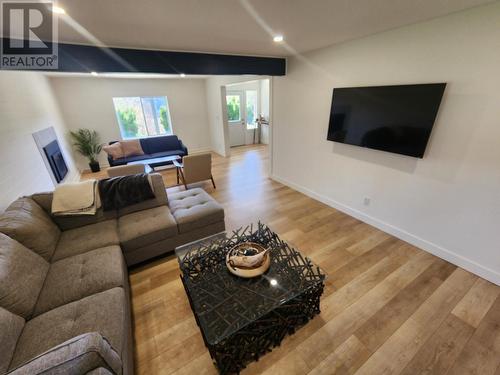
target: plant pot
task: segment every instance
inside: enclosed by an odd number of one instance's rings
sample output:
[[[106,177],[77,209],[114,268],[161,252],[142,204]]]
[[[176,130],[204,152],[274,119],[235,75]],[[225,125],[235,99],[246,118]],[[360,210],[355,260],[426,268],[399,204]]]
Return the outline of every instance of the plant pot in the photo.
[[[94,161],[96,162],[91,162],[90,161],[89,166],[92,172],[99,172],[100,170],[100,165],[98,161]]]

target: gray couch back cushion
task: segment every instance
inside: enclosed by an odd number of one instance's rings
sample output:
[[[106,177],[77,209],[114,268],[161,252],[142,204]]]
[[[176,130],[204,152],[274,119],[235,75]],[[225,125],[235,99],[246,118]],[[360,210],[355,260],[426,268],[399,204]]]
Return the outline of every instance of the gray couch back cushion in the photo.
[[[44,209],[45,212],[49,215],[51,214],[51,210],[53,197],[53,192],[39,192],[41,193],[36,193],[30,196],[30,198],[34,200],[40,207]]]
[[[150,174],[152,188],[155,198],[151,199],[135,204],[125,207],[119,210],[118,216],[123,216],[135,212],[153,208],[168,204],[166,189],[163,180],[162,175],[158,173]]]
[[[24,326],[25,322],[23,318],[8,311],[0,307],[0,374],[6,373],[10,363],[19,337]]]
[[[5,309],[26,319],[30,317],[33,311],[49,268],[49,264],[41,257],[28,249],[21,244],[5,235],[0,232],[0,307]]]
[[[41,206],[49,218],[58,226],[60,230],[64,231],[108,220],[136,212],[168,204],[166,189],[163,180],[162,175],[158,173],[150,174],[152,188],[155,198],[151,199],[122,208],[118,213],[116,210],[107,211],[103,211],[102,208],[98,209],[96,215],[66,216],[51,216],[51,208],[53,196],[52,192],[39,193],[33,194],[30,198]]]
[[[44,192],[42,193],[36,193],[30,196],[34,201],[38,203],[51,218],[52,221],[58,226],[60,230],[64,231],[112,219],[117,218],[117,211],[110,211],[104,212],[102,208],[98,209],[95,215],[87,215],[55,216],[51,215],[51,209],[53,197],[53,192]]]
[[[24,197],[18,199],[12,203],[0,217],[0,232],[5,234],[19,242],[31,250],[42,256],[45,260],[50,261],[55,249],[60,236],[60,230],[47,213],[32,199],[28,197]]]

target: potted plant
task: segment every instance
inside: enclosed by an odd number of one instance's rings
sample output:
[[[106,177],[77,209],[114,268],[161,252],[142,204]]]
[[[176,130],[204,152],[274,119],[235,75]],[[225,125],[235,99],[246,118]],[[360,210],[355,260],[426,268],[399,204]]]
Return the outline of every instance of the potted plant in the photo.
[[[97,158],[99,154],[102,150],[102,145],[100,141],[98,133],[94,130],[84,129],[79,129],[75,132],[71,131],[70,133],[72,138],[74,142],[73,144],[78,152],[85,156],[89,161],[89,166],[92,172],[96,172],[100,171],[100,166]]]

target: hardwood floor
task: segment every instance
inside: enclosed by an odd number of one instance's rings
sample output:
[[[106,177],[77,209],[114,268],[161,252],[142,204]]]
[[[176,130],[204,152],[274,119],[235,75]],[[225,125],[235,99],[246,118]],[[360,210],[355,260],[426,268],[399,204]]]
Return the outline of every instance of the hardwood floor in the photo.
[[[267,177],[267,149],[263,145],[235,148],[230,159],[214,155],[214,176],[218,189],[214,190],[209,181],[201,186],[225,206],[228,230],[260,220],[267,224],[323,268],[329,276],[321,303],[321,314],[284,341],[282,345],[247,367],[242,374],[463,374],[500,375],[500,288],[476,276],[272,180]],[[180,280],[176,259],[170,256],[131,271],[132,301],[135,324],[137,374],[217,374],[204,345]],[[175,172],[171,171],[162,172],[167,185],[175,184]]]

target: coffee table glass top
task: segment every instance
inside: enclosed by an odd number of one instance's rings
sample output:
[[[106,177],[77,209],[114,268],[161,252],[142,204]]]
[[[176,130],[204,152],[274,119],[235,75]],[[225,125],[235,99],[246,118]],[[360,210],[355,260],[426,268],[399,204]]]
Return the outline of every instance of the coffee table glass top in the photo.
[[[139,164],[150,165],[160,163],[168,162],[181,159],[182,158],[178,155],[170,155],[172,156],[168,156],[155,158],[141,160],[130,162],[127,163],[129,164]]]
[[[307,291],[325,280],[325,275],[321,269],[282,240],[266,226],[259,223],[257,226],[250,226],[231,233],[223,233],[177,248],[176,253],[179,263],[183,282],[190,300],[191,306],[205,338],[208,343],[215,345],[273,310],[299,296],[307,294]],[[269,249],[271,264],[269,270],[261,276],[250,279],[241,278],[230,273],[225,265],[225,258],[228,251],[237,244],[246,241],[256,242]]]

